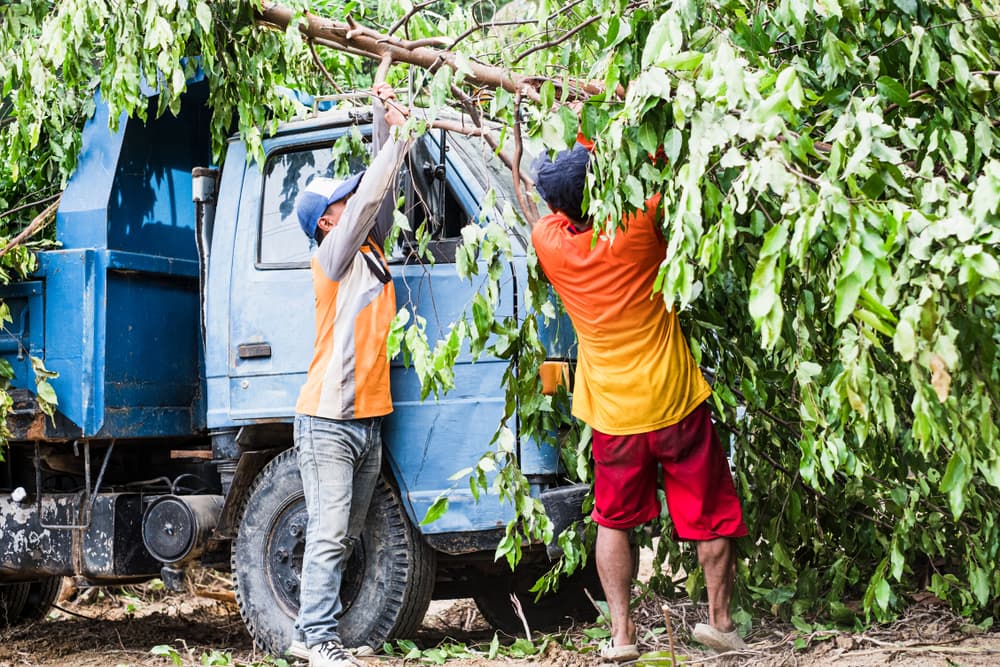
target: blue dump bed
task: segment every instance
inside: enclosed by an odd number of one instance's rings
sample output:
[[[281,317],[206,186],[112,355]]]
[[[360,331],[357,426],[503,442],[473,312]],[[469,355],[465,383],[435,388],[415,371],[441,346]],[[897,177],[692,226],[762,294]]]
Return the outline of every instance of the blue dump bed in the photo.
[[[206,85],[196,83],[187,96],[179,118],[168,114],[150,122],[121,118],[117,133],[108,130],[108,108],[102,103],[85,128],[79,165],[63,196],[56,220],[56,234],[60,249],[39,254],[39,269],[30,281],[0,287],[0,297],[9,305],[13,321],[0,336],[0,352],[15,368],[14,388],[34,391],[35,381],[28,355],[40,357],[59,377],[51,381],[60,402],[56,420],[40,419],[30,399],[19,401],[15,409],[28,419],[14,420],[14,439],[117,438],[179,436],[191,434],[204,426],[204,410],[200,390],[203,372],[195,205],[192,201],[191,168],[210,164],[209,116],[205,105]]]

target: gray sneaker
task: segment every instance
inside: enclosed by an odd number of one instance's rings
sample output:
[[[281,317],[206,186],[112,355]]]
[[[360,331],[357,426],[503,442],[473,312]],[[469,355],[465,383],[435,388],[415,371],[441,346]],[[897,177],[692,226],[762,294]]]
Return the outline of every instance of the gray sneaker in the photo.
[[[309,661],[310,653],[308,648],[303,641],[293,640],[286,651],[286,655],[290,656],[297,659]]]
[[[286,655],[299,660],[309,661],[310,657],[310,653],[309,649],[303,641],[297,640],[293,640],[286,651]],[[367,645],[362,645],[357,647],[347,649],[353,656],[360,657],[371,657],[376,655],[375,649]]]
[[[709,624],[703,623],[697,623],[691,634],[692,638],[702,644],[719,653],[723,653],[735,651],[741,651],[748,648],[746,644],[735,629],[729,632],[722,632]]]
[[[330,640],[309,648],[309,667],[354,667],[363,666],[363,663],[354,658],[342,645],[339,641]]]

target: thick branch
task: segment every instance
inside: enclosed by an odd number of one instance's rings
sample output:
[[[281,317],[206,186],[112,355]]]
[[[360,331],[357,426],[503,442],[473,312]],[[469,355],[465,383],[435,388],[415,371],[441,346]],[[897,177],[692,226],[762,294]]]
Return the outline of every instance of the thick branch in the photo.
[[[299,28],[303,35],[319,44],[379,60],[388,54],[396,63],[408,63],[434,72],[442,63],[458,72],[457,54],[441,49],[409,43],[358,25],[335,21],[309,14]],[[472,62],[467,62],[466,80],[476,85],[503,89],[513,93],[521,92],[533,101],[540,101],[539,93],[534,86],[526,86],[526,78],[499,68]],[[260,22],[285,30],[292,20],[294,13],[290,8],[266,2],[258,16]]]

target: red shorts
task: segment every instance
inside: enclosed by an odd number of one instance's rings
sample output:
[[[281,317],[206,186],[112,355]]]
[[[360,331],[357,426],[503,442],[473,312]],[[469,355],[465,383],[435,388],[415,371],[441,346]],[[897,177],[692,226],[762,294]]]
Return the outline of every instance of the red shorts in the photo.
[[[607,435],[594,431],[592,446],[595,463],[595,506],[591,517],[600,525],[615,529],[628,529],[652,520],[660,515],[660,503],[657,497],[657,463],[662,467],[664,487],[668,508],[678,539],[704,541],[722,537],[740,537],[748,535],[727,460],[715,431],[707,403],[703,403],[678,423],[653,432],[621,436]]]

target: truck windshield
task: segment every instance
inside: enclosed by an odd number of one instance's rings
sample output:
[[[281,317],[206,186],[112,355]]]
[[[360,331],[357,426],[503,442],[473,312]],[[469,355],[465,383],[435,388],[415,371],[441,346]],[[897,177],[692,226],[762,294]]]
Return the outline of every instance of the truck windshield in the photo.
[[[517,201],[511,171],[493,151],[485,141],[480,138],[449,132],[448,137],[449,144],[458,155],[458,160],[467,168],[474,179],[478,182],[484,193],[491,188],[495,191],[497,206],[502,211],[504,204],[509,203],[520,216],[514,231],[526,242],[530,236],[530,231],[524,221],[524,215]],[[534,157],[525,151],[521,161],[521,169],[525,170]],[[541,215],[549,212],[542,201],[539,205]]]

